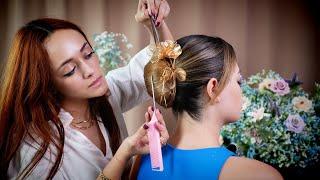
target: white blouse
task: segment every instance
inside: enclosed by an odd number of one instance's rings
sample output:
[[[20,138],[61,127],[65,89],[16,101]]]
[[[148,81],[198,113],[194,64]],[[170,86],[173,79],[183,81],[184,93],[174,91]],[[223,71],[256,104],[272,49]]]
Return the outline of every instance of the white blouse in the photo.
[[[62,179],[88,180],[95,179],[111,159],[113,155],[109,143],[108,133],[102,122],[98,122],[99,127],[106,143],[106,155],[104,155],[98,147],[94,144],[84,135],[80,132],[70,127],[70,124],[73,118],[71,114],[62,109],[60,109],[59,117],[63,124],[65,132],[65,141],[62,161],[59,169],[53,179],[59,180]],[[143,75],[143,71],[144,67],[149,60],[151,54],[149,48],[146,47],[133,57],[128,65],[126,66],[109,72],[106,76],[107,81],[110,92],[109,101],[112,107],[120,129],[122,138],[124,138],[128,135],[124,120],[122,113],[143,102],[150,98],[146,92]],[[9,179],[15,179],[31,161],[37,150],[38,145],[30,140],[28,139],[24,139],[15,156],[11,161],[9,166],[8,173]],[[28,179],[45,179],[53,164],[52,161],[54,158],[55,148],[51,149],[49,148],[45,155],[27,178]]]

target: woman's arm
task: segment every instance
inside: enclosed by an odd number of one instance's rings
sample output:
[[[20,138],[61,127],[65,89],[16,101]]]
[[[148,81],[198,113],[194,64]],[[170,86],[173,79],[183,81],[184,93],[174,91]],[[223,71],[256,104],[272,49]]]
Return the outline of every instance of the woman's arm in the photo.
[[[123,171],[129,159],[133,156],[137,154],[145,154],[149,152],[148,140],[147,136],[147,132],[148,126],[145,124],[139,128],[136,133],[129,137],[124,140],[117,151],[114,156],[97,178],[98,179],[110,179],[114,180],[116,179],[120,179]],[[155,124],[160,134],[160,140],[162,144],[166,143],[169,137],[168,131],[167,130],[162,116],[158,108],[155,112],[159,122]],[[146,122],[150,122],[153,112],[150,106],[145,114],[145,118]]]
[[[146,91],[143,74],[144,72],[144,67],[149,61],[151,57],[151,52],[148,47],[146,47],[135,55],[130,61],[128,65],[124,67],[116,69],[112,71],[108,72],[106,77],[111,94],[109,99],[112,103],[113,107],[115,106],[119,107],[121,112],[125,112],[130,109],[137,105],[146,101],[150,98]],[[172,40],[173,38],[169,29],[167,25],[164,21],[170,11],[168,3],[164,0],[162,0],[158,9],[157,19],[156,22],[161,22],[158,26],[158,30],[162,40]],[[137,12],[135,16],[137,22],[142,23],[146,28],[149,33],[150,38],[150,42],[153,42],[153,37],[148,12],[148,5],[149,1],[144,0],[140,0],[139,3]],[[161,0],[150,0],[156,3]]]

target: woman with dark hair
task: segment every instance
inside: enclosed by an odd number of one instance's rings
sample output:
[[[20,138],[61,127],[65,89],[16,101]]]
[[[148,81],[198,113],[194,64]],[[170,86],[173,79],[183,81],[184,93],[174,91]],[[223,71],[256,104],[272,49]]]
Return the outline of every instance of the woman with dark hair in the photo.
[[[226,179],[281,179],[281,175],[276,170],[270,166],[261,162],[241,157],[236,157],[234,153],[221,146],[219,141],[220,131],[223,125],[234,122],[240,118],[241,108],[241,77],[234,50],[232,46],[221,38],[202,35],[191,35],[179,39],[176,44],[172,42],[166,42],[154,50],[154,55],[149,63],[145,66],[144,73],[146,86],[149,94],[151,94],[151,87],[153,82],[156,102],[165,107],[171,107],[177,119],[177,123],[176,128],[168,141],[169,143],[162,148],[164,168],[164,172],[151,171],[150,166],[150,156],[146,155],[142,156],[138,173],[138,179]]]
[[[83,31],[77,25],[64,20],[45,18],[29,22],[16,33],[10,52],[3,80],[1,84],[0,109],[0,179],[89,179],[102,178],[119,179],[130,157],[134,155],[147,152],[146,130],[148,126],[144,125],[134,134],[128,138],[123,118],[121,113],[146,100],[147,96],[143,80],[143,66],[150,60],[147,47],[134,56],[127,66],[110,72],[105,78],[99,65],[99,61]],[[169,7],[166,1],[155,0],[149,1],[140,0],[135,20],[145,25],[150,33],[149,15],[157,16],[156,23],[161,34],[167,39],[173,39],[163,19],[169,14]],[[157,113],[160,122],[158,126],[164,144],[168,136],[161,114]],[[147,121],[149,116],[145,116]]]

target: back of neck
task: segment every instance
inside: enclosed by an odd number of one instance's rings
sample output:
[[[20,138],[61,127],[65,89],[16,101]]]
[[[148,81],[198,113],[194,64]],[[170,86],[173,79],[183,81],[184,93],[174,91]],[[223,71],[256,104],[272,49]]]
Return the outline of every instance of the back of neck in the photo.
[[[220,135],[220,131],[221,127],[212,123],[213,124],[206,123],[206,121],[202,120],[201,119],[200,121],[192,119],[189,115],[178,118],[178,119],[175,131],[174,132],[171,136],[169,142],[169,143],[178,148],[185,149],[195,149],[213,147],[219,147],[220,145],[219,139]]]

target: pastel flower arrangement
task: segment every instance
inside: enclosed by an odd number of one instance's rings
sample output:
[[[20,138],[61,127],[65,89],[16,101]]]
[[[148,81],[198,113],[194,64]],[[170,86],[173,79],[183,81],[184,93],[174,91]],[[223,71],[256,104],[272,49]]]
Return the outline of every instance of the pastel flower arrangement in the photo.
[[[98,34],[94,35],[94,48],[93,48],[95,52],[98,56],[100,61],[100,64],[106,74],[109,70],[115,69],[121,67],[127,64],[131,58],[130,54],[124,51],[124,52],[121,50],[128,50],[132,48],[134,46],[128,42],[127,38],[124,34],[105,31],[100,34]]]
[[[285,80],[278,74],[272,71],[264,71],[252,76],[242,84],[243,96],[243,103],[241,119],[234,123],[227,125],[222,129],[221,134],[227,142],[234,143],[237,147],[237,153],[244,156],[261,160],[269,164],[279,167],[306,167],[317,162],[320,157],[320,119],[315,112],[315,104],[316,100],[320,104],[320,86],[316,84],[317,92],[313,99],[300,87],[301,82],[297,81],[296,74],[292,80]]]
[[[313,96],[314,104],[314,108],[318,117],[320,117],[320,84],[318,84],[316,83],[315,87],[315,91]]]

